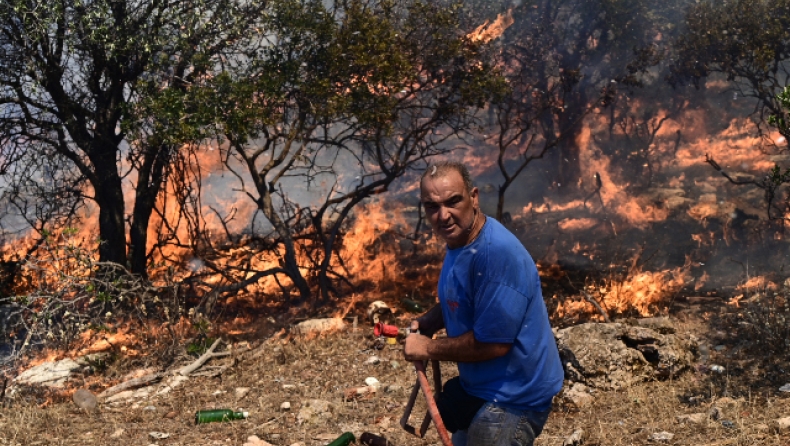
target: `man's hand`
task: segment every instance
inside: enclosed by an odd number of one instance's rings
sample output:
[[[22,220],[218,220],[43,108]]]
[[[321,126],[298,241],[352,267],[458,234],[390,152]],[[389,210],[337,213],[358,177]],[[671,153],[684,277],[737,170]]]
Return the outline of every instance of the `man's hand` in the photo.
[[[411,323],[411,333],[406,337],[404,347],[404,358],[409,361],[426,360],[431,359],[428,354],[428,346],[432,341],[432,339],[418,333],[419,325],[416,320]]]

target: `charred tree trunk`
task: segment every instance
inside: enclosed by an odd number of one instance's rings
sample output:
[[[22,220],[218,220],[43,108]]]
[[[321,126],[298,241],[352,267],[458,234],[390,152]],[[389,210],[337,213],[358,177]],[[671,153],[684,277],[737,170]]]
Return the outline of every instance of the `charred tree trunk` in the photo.
[[[121,179],[117,169],[114,149],[100,157],[96,157],[92,160],[96,169],[97,174],[93,182],[95,200],[99,208],[99,261],[108,262],[126,266],[126,243],[124,217],[124,199]]]
[[[158,145],[149,148],[149,152],[143,161],[138,173],[138,181],[136,191],[136,196],[130,228],[129,263],[131,272],[142,277],[147,277],[147,255],[148,229],[150,220],[157,197],[164,183],[165,168],[169,165],[174,148],[168,145]]]

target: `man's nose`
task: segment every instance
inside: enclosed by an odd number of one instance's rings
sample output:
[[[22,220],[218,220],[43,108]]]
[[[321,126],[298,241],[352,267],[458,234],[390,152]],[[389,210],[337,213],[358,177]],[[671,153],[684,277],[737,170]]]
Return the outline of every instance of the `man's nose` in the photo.
[[[448,220],[450,220],[449,219],[451,215],[449,211],[446,207],[442,206],[440,206],[438,212],[438,216],[440,221],[444,222]]]

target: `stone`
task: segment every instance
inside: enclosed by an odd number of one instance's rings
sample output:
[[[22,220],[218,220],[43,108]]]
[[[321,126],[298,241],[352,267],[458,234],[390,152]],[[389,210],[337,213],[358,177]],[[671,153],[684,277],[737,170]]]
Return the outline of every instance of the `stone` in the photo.
[[[300,334],[323,333],[344,330],[345,324],[341,318],[320,318],[316,319],[310,319],[299,323],[293,328],[293,332]]]
[[[44,363],[29,369],[23,372],[15,378],[14,382],[19,384],[36,385],[41,385],[51,387],[62,387],[73,372],[81,368],[83,366],[77,361],[67,358],[62,360]]]
[[[284,384],[283,383],[282,388],[284,391],[292,391],[296,390],[296,386],[292,384]]]
[[[366,365],[378,365],[381,361],[379,357],[377,356],[370,356],[365,362]]]
[[[709,418],[708,414],[704,413],[695,413],[691,414],[680,415],[676,417],[677,422],[683,424],[701,424],[705,422]]]
[[[648,438],[649,441],[660,442],[668,442],[672,440],[674,436],[674,434],[669,432],[664,431],[651,434]]]
[[[153,431],[148,433],[150,438],[157,440],[166,439],[170,437],[170,434],[161,432]]]
[[[322,424],[326,422],[326,420],[332,416],[333,404],[327,401],[316,399],[312,399],[304,402],[301,407],[297,415],[297,422],[300,424]]]
[[[98,400],[96,396],[91,392],[86,389],[78,389],[72,396],[73,401],[76,406],[81,409],[89,411],[94,411],[97,407]]]
[[[377,378],[373,377],[367,377],[365,380],[365,384],[368,386],[378,389],[382,386],[380,382]]]
[[[588,392],[588,387],[581,383],[575,383],[568,389],[563,392],[562,397],[565,402],[572,404],[577,408],[581,408],[588,405],[593,401],[593,397]]]
[[[658,378],[676,377],[685,370],[690,369],[695,360],[697,345],[691,338],[673,334],[664,334],[646,326],[631,326],[620,323],[586,323],[558,330],[555,335],[567,378],[572,381],[581,382],[591,387],[609,390],[623,389],[637,383]],[[654,326],[661,325],[657,321],[653,321]]]
[[[280,409],[283,411],[287,411],[291,409],[291,405],[290,402],[286,401],[287,402],[283,402],[280,406]]]
[[[780,434],[786,434],[790,433],[790,417],[785,417],[774,420],[772,423],[772,427],[774,431]]]
[[[123,391],[106,398],[104,401],[106,403],[112,403],[135,399],[141,399],[146,398],[152,394],[153,390],[153,386],[149,386],[138,389]]]
[[[122,428],[117,428],[110,436],[110,438],[117,439],[115,438],[120,438],[125,432],[126,431]]]
[[[162,383],[156,393],[156,395],[163,395],[167,394],[174,389],[178,387],[185,382],[189,380],[188,376],[184,376],[179,374],[175,374]]]
[[[782,386],[778,389],[781,392],[790,392],[790,383],[788,383]]]
[[[273,446],[272,444],[261,439],[257,436],[256,435],[252,435],[247,438],[247,439],[245,443],[243,443],[243,446]]]
[[[392,384],[385,387],[385,392],[389,393],[393,393],[402,391],[403,387],[399,385],[393,384]]]
[[[248,387],[238,387],[234,389],[234,395],[237,400],[244,398],[250,391],[251,389]]]
[[[581,446],[584,441],[584,431],[581,429],[577,429],[569,436],[563,441],[563,446]]]

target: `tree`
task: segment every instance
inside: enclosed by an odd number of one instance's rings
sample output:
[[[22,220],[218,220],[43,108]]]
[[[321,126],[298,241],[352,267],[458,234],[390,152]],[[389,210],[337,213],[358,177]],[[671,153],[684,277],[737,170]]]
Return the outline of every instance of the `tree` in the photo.
[[[266,23],[266,44],[246,64],[207,80],[205,90],[218,93],[209,107],[217,111],[221,153],[226,167],[237,177],[238,188],[256,207],[266,223],[245,243],[251,254],[239,265],[228,265],[222,252],[241,243],[229,234],[220,244],[203,234],[197,254],[217,273],[222,273],[229,281],[225,290],[234,291],[268,276],[289,278],[303,301],[312,297],[311,287],[316,284],[325,300],[336,292],[335,281],[344,279],[342,260],[335,255],[342,244],[343,229],[354,208],[367,198],[385,191],[399,177],[425,163],[428,158],[452,150],[451,141],[475,123],[475,113],[490,96],[502,92],[502,84],[484,57],[481,46],[468,40],[458,26],[459,5],[430,5],[417,1],[353,0],[326,7],[322,1],[275,0]],[[264,251],[278,259],[276,266],[263,267],[252,261]],[[298,195],[310,192],[311,200]]]
[[[707,79],[715,74],[724,76],[738,95],[754,100],[755,108],[750,116],[765,146],[787,150],[790,128],[786,125],[788,98],[787,85],[790,85],[790,0],[771,0],[749,1],[738,0],[729,2],[703,1],[689,8],[685,20],[686,29],[673,43],[674,53],[667,81],[675,87],[691,83],[697,88],[703,88]],[[708,157],[707,162],[734,184],[756,186],[765,192],[767,219],[781,219],[787,207],[786,200],[776,200],[779,188],[790,181],[790,173],[782,171],[778,165],[759,179],[735,178],[722,169],[713,158]],[[783,137],[774,140],[770,134],[777,130]]]
[[[0,132],[3,136],[2,155],[3,160],[21,159],[21,152],[30,151],[43,157],[50,150],[72,165],[90,188],[85,192],[99,207],[99,255],[101,261],[129,265],[133,273],[145,275],[147,255],[147,228],[157,196],[166,180],[173,157],[184,142],[174,130],[180,121],[185,123],[185,134],[200,127],[199,121],[177,114],[185,110],[174,108],[171,115],[149,115],[146,107],[137,107],[150,94],[186,90],[194,79],[235,58],[239,42],[252,35],[265,7],[264,2],[239,0],[93,0],[61,0],[52,2],[36,0],[9,0],[0,4]],[[122,182],[132,181],[134,193],[133,212],[127,213]]]
[[[698,88],[704,87],[705,79],[716,74],[723,75],[732,85],[736,93],[745,98],[754,98],[756,106],[752,117],[761,136],[768,137],[766,130],[773,129],[768,121],[769,116],[783,114],[783,108],[778,95],[790,81],[790,0],[765,0],[753,1],[737,0],[725,2],[702,1],[690,7],[685,18],[686,29],[673,43],[674,51],[667,80],[674,86],[692,84]],[[778,131],[785,137],[785,148],[790,137],[787,129],[779,127]],[[769,138],[768,145],[776,145]]]

